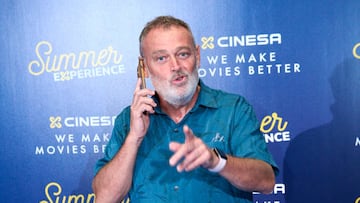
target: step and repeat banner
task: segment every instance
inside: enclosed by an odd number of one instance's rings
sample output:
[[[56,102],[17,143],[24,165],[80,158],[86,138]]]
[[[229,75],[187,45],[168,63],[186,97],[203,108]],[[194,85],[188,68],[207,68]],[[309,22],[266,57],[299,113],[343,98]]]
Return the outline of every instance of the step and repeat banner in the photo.
[[[175,2],[156,0],[150,2],[136,1],[3,1],[0,10],[0,22],[1,114],[0,119],[1,139],[0,146],[1,168],[0,197],[2,202],[73,203],[95,202],[91,187],[95,163],[103,154],[105,145],[109,141],[115,118],[123,108],[131,103],[136,81],[137,58],[139,54],[138,36],[145,23],[159,15],[172,15],[188,22],[201,49],[201,60],[200,77],[209,86],[245,96],[254,107],[266,142],[280,169],[273,193],[268,195],[253,193],[255,203],[329,202],[360,203],[360,7],[360,1],[334,1],[253,1],[249,0],[231,1],[204,0]]]

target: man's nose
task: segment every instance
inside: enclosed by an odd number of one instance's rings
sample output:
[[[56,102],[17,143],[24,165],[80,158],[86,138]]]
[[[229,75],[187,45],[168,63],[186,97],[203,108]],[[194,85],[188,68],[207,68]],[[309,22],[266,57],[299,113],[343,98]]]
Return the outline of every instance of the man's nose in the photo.
[[[180,64],[177,58],[175,57],[171,57],[170,60],[170,67],[171,71],[175,71],[179,70],[180,66]]]

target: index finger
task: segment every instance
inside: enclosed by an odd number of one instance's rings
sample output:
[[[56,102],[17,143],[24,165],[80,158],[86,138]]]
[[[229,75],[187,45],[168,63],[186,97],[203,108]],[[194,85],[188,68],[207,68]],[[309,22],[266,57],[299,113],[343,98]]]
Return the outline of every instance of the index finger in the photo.
[[[137,81],[135,91],[137,91],[141,89],[141,82],[142,84],[141,78],[137,78]]]
[[[143,89],[141,88],[142,80],[143,79],[139,78],[137,80],[136,86],[134,92],[137,93],[137,92],[141,94],[140,95],[147,96],[151,96],[155,95],[155,91],[145,88]],[[141,93],[140,92],[141,90]]]
[[[183,131],[185,135],[185,143],[186,143],[192,140],[195,136],[193,133],[193,131],[186,125],[184,125],[183,130]]]
[[[183,129],[185,136],[185,143],[179,145],[174,143],[170,143],[170,148],[173,152],[174,150],[174,155],[170,158],[169,162],[171,166],[174,166],[194,148],[192,142],[191,144],[191,140],[195,137],[191,129],[186,125],[184,125]]]

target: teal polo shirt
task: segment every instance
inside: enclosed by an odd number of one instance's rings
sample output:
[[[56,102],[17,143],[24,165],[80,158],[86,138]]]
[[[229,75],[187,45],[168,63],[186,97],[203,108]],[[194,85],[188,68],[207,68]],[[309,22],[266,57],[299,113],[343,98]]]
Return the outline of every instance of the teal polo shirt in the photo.
[[[210,88],[200,81],[201,90],[197,101],[194,107],[183,119],[180,123],[176,123],[160,109],[160,104],[155,109],[155,113],[150,115],[150,125],[146,135],[139,149],[135,165],[132,186],[129,192],[130,202],[147,202],[151,203],[158,202],[227,202],[252,202],[252,193],[242,191],[234,187],[217,173],[212,173],[201,167],[189,172],[177,172],[176,167],[169,166],[169,159],[173,154],[169,149],[169,141],[184,142],[183,126],[188,125],[193,131],[196,136],[200,138],[211,148],[217,147],[226,153],[238,157],[245,157],[263,160],[273,166],[276,173],[278,169],[271,155],[268,151],[263,135],[259,130],[259,125],[252,107],[246,101],[243,97]],[[95,170],[98,171],[113,158],[122,145],[129,131],[130,121],[130,107],[126,107],[116,119],[112,135],[105,150],[104,157],[97,162]],[[154,101],[158,102],[158,98],[154,97]]]

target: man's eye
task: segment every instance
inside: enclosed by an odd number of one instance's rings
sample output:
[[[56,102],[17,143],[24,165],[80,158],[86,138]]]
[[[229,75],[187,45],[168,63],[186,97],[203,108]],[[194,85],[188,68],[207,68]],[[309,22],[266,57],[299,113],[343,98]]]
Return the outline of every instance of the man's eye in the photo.
[[[159,62],[163,62],[165,60],[165,56],[160,56],[158,57],[157,58],[158,63]]]
[[[180,52],[178,56],[181,58],[187,58],[190,54],[187,52],[182,52],[181,54]]]

